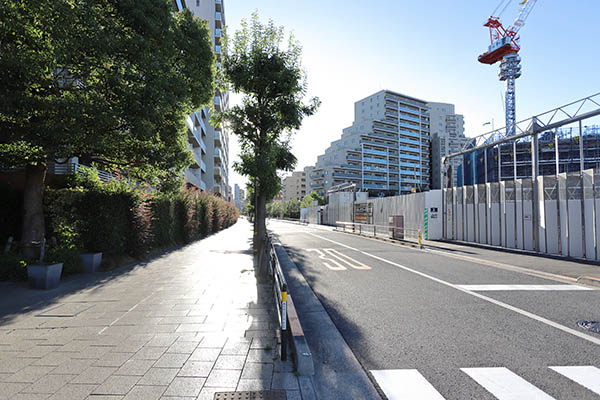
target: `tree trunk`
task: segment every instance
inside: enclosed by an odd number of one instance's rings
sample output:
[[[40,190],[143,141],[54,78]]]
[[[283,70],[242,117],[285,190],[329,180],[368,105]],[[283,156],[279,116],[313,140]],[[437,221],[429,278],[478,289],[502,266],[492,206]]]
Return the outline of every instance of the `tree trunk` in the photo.
[[[255,268],[255,274],[259,277],[265,277],[267,274],[267,256],[266,241],[267,237],[266,226],[266,195],[263,193],[259,193],[256,206],[256,225],[257,227],[255,236],[257,243],[256,249],[258,250],[258,262]]]
[[[24,256],[27,261],[33,261],[39,259],[40,249],[40,245],[45,234],[45,226],[43,208],[43,193],[47,167],[44,163],[38,165],[28,165],[26,168],[26,173],[24,193],[24,202],[23,200],[24,211],[21,242],[23,247]]]

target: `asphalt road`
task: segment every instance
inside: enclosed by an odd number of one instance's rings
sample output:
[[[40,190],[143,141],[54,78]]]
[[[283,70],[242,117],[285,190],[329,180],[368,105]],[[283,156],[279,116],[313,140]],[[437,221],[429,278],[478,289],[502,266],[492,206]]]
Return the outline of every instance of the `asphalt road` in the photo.
[[[357,358],[381,392],[391,399],[600,399],[600,335],[577,327],[579,320],[600,320],[600,290],[581,290],[587,288],[451,257],[439,252],[433,253],[409,247],[337,232],[272,221],[268,227],[279,239],[308,282]],[[502,261],[502,252],[498,252],[498,261]]]

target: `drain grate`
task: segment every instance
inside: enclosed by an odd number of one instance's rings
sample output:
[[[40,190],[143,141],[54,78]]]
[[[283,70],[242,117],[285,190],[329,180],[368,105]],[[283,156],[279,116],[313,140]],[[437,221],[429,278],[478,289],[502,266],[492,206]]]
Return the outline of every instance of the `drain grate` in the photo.
[[[576,323],[579,327],[596,333],[600,333],[600,321],[589,321],[583,320]]]
[[[286,400],[286,393],[283,391],[241,391],[239,392],[216,392],[214,395],[214,400]]]

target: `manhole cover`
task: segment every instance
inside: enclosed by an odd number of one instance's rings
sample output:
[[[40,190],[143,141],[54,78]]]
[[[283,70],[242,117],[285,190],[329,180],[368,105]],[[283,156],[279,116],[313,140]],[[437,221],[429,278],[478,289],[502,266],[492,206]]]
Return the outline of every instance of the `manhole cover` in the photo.
[[[596,333],[600,333],[600,321],[589,321],[583,320],[578,322],[579,327]]]
[[[240,392],[216,392],[214,395],[214,400],[286,400],[286,393],[283,391],[242,391]]]

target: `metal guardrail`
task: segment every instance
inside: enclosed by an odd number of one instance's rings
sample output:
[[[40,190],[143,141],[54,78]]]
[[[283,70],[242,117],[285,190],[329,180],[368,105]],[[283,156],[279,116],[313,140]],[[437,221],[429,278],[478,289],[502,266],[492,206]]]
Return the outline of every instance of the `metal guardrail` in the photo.
[[[269,260],[269,273],[273,279],[273,293],[275,302],[277,307],[281,333],[281,361],[287,361],[287,343],[288,339],[287,324],[287,300],[288,290],[287,283],[281,269],[280,263],[272,243],[272,238],[268,236]]]
[[[357,233],[361,235],[370,235],[376,238],[378,237],[378,230],[379,232],[379,237],[383,237],[383,231],[387,237],[398,238],[397,231],[402,231],[402,236],[413,237],[418,240],[419,246],[422,246],[423,234],[423,230],[411,228],[379,225],[372,224],[356,223],[341,221],[336,221],[336,227],[341,227],[344,233],[347,229],[353,233]],[[405,234],[409,232],[409,236]]]

